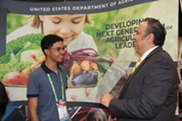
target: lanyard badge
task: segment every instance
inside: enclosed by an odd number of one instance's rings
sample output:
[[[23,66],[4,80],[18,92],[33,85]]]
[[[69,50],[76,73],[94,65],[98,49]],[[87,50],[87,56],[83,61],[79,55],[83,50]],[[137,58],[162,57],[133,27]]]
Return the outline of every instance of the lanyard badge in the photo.
[[[69,114],[67,108],[66,102],[61,100],[58,101],[60,102],[56,103],[58,111],[60,121],[70,121],[69,118]]]
[[[69,114],[67,108],[66,102],[64,101],[64,96],[65,98],[64,93],[64,86],[62,78],[60,78],[61,82],[62,90],[62,98],[63,100],[58,100],[57,94],[56,93],[55,88],[53,84],[52,80],[49,74],[47,74],[48,78],[52,88],[54,94],[55,100],[57,103],[56,102],[58,112],[59,118],[60,121],[70,121],[69,118],[70,120]]]

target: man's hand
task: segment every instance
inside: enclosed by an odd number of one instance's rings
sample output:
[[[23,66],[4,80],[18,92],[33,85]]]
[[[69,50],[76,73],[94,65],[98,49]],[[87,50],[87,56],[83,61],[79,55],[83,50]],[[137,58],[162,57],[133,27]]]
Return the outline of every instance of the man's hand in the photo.
[[[110,101],[114,98],[111,94],[107,93],[105,93],[101,96],[100,101],[100,103],[107,107],[109,107],[109,105]]]

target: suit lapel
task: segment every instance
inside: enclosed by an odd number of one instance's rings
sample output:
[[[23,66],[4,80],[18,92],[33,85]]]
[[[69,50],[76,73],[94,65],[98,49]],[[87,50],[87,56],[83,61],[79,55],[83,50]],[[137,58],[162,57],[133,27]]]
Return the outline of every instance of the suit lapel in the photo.
[[[127,89],[132,79],[136,74],[136,72],[137,74],[139,70],[140,72],[140,68],[145,65],[146,61],[152,57],[152,55],[153,55],[158,52],[164,50],[160,47],[158,47],[152,51],[140,64],[133,73],[129,76],[128,80],[125,84],[125,86],[124,86],[122,91],[121,92],[120,96],[123,96],[121,95],[125,94],[125,92]]]
[[[156,53],[163,50],[162,49],[161,47],[158,47],[152,51],[140,64],[136,69],[134,73],[133,72],[132,77],[135,75],[146,62],[148,60]]]

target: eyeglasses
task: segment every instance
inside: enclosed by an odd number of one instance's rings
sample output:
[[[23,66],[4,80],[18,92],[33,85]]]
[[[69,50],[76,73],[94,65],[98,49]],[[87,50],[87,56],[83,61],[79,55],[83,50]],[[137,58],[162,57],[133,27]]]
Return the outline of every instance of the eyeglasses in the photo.
[[[65,46],[63,47],[53,47],[49,49],[55,49],[57,51],[61,51],[61,50],[65,51],[67,47]]]

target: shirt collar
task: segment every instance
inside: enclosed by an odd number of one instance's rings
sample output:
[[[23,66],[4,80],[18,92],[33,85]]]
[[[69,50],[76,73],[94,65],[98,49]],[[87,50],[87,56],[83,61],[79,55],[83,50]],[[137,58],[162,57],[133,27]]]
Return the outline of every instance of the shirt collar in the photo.
[[[156,46],[148,50],[142,55],[141,60],[142,61],[155,49],[160,46]]]
[[[45,61],[44,61],[41,66],[41,68],[47,73],[49,73],[54,72],[48,68],[45,64]],[[58,64],[58,69],[61,70],[61,69]]]

